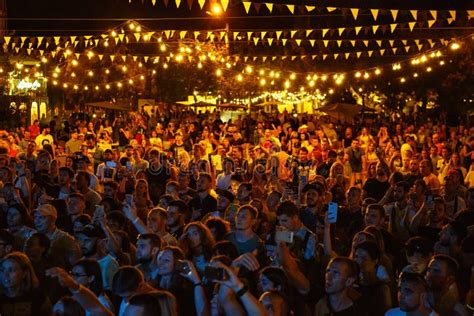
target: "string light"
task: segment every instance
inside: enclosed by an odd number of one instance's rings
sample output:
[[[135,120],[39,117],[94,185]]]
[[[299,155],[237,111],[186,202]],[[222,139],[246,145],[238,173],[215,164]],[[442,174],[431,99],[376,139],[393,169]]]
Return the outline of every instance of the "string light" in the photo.
[[[403,76],[400,80],[401,83],[405,83],[406,81],[406,80]]]
[[[452,43],[450,47],[452,50],[456,50],[460,48],[460,44],[456,42]]]
[[[367,73],[364,73],[364,79],[369,79],[370,76],[369,73],[365,72]]]
[[[445,63],[442,59],[439,63],[442,67]]]
[[[260,81],[260,85],[263,86],[266,84],[266,81],[263,77]]]
[[[108,91],[110,89],[110,85],[108,84],[107,83],[105,87]]]
[[[418,77],[418,73],[415,73],[414,72],[413,77],[417,78],[415,77]]]
[[[361,77],[361,73],[360,72],[356,72],[355,76],[356,78],[360,78]]]
[[[160,46],[160,50],[164,52],[165,50],[166,52],[166,48],[167,49],[165,44],[161,44]]]
[[[93,77],[94,76],[94,72],[93,71],[89,71],[88,74],[88,76]]]
[[[237,77],[237,81],[241,82],[242,80],[243,82],[243,76],[240,74],[238,74]]]
[[[426,71],[429,72],[433,71],[432,70],[432,68],[431,67],[427,67]]]
[[[290,75],[290,79],[293,80],[297,79],[296,78],[296,74],[294,73],[293,73]]]
[[[74,67],[78,66],[79,62],[76,60],[72,60],[72,62],[71,62]]]
[[[247,66],[246,68],[246,72],[250,74],[251,73],[253,72],[253,68],[251,66]]]
[[[222,70],[221,69],[217,69],[216,72],[216,76],[221,76],[222,74]]]
[[[46,57],[42,57],[41,61],[43,62],[41,63],[48,63],[48,59]]]
[[[288,89],[290,88],[290,81],[288,80],[286,80],[284,84],[285,88]]]
[[[381,71],[378,67],[375,71],[375,75],[380,75],[381,73]]]
[[[124,65],[122,68],[122,72],[126,72],[127,71],[127,67]]]

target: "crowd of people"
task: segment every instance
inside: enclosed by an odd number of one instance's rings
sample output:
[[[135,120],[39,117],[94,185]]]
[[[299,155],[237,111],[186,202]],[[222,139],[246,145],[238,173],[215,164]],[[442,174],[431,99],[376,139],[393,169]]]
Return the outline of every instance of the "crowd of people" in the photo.
[[[220,112],[200,113],[163,108],[149,113],[110,113],[101,117],[82,115],[37,121],[30,125],[0,132],[0,315],[7,315],[316,315],[470,315],[474,313],[474,129],[468,125],[447,126],[443,118],[416,117],[397,114],[370,121],[357,119],[350,123],[333,122],[307,114],[273,113],[249,113],[223,123]]]

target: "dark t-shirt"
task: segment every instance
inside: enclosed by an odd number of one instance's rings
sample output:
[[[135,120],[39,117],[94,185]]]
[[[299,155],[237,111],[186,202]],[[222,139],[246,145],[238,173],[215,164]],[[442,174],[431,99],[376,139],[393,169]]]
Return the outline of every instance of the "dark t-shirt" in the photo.
[[[188,203],[188,207],[192,210],[199,211],[201,215],[197,218],[192,219],[195,220],[201,220],[203,216],[207,214],[208,213],[217,211],[217,202],[216,198],[208,194],[204,199],[202,199],[197,195]]]
[[[363,190],[367,192],[367,197],[373,198],[377,201],[380,201],[383,197],[388,189],[389,189],[390,185],[388,181],[382,182],[379,181],[375,178],[368,178],[363,186]]]
[[[147,177],[147,180],[149,184],[149,191],[150,197],[154,205],[157,205],[161,196],[165,193],[166,185],[167,181],[171,176],[171,170],[163,166],[161,166],[157,171],[150,169],[152,168],[147,168],[145,172]]]
[[[33,289],[30,293],[14,298],[7,297],[3,295],[0,295],[0,315],[17,316],[49,316],[51,312],[51,304],[44,292],[38,289]]]

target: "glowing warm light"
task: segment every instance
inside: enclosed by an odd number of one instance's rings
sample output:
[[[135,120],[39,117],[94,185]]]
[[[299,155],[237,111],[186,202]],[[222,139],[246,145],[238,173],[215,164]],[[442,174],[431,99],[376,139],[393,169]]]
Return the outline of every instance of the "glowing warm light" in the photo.
[[[437,51],[436,53],[436,57],[441,57],[442,55],[440,51]]]
[[[115,37],[117,36],[117,33],[114,31],[112,31],[111,34],[114,38]]]
[[[329,89],[328,93],[331,94],[335,93],[333,92],[335,91],[331,88],[332,89]]]
[[[125,65],[122,67],[122,71],[125,72],[127,71],[127,67]]]
[[[131,85],[133,85],[133,83],[134,83],[132,79],[129,79],[128,83]]]
[[[99,86],[95,86],[95,90],[98,91],[99,90]]]
[[[315,81],[313,80],[312,80],[309,82],[309,86],[312,87],[316,86],[315,85]]]
[[[356,78],[360,78],[362,74],[359,72],[358,71],[355,75]]]
[[[275,76],[275,72],[273,71],[271,71],[269,75],[270,75],[271,79],[272,78]]]
[[[222,13],[222,9],[220,5],[221,4],[216,3],[214,5],[213,3],[212,10],[211,8],[213,14],[216,15],[220,15]]]
[[[109,74],[110,72],[109,68],[108,70],[107,68],[105,71],[106,74]]]
[[[23,64],[19,63],[16,63],[16,68],[20,70],[21,69],[23,68]]]
[[[326,81],[327,79],[327,75],[323,75],[321,78],[322,81]]]
[[[335,82],[337,85],[340,85],[342,82],[343,81],[341,77],[338,77]]]
[[[53,77],[56,78],[58,78],[58,74],[57,73],[53,73]]]
[[[140,78],[141,80],[145,80],[145,79],[144,75],[141,75]]]
[[[64,83],[63,86],[63,88],[68,88],[68,87],[67,83]]]
[[[427,67],[426,71],[429,72],[433,71],[432,70],[432,68],[431,67]]]
[[[263,76],[264,74],[265,76],[265,72],[263,69],[259,71],[259,75]]]
[[[129,27],[131,30],[135,29],[135,24],[134,23],[130,23]]]
[[[104,44],[105,47],[108,47],[109,45],[108,41],[105,41]]]
[[[72,76],[73,78],[77,76],[76,75],[73,71],[71,74],[71,78]]]
[[[69,49],[67,49],[64,54],[67,56],[72,54],[72,51]]]
[[[48,59],[46,57],[42,57],[41,61],[44,63],[47,63],[48,61]]]
[[[179,54],[177,56],[176,54],[175,60],[178,62],[182,62],[183,60],[183,55]]]
[[[260,85],[263,86],[266,84],[266,81],[263,77],[260,81]]]
[[[237,79],[239,82],[243,81],[243,76],[240,74],[238,74],[237,77]]]
[[[253,72],[253,68],[251,66],[247,66],[246,68],[246,72],[248,73],[252,73]]]
[[[359,88],[358,91],[361,92],[363,91],[363,88]]]
[[[424,55],[422,55],[420,59],[422,63],[423,62],[426,62],[427,61],[427,57]]]
[[[201,62],[199,62],[197,66],[199,69],[202,69],[203,66]]]
[[[290,76],[291,81],[292,80],[295,80],[296,78],[296,74],[292,73]]]
[[[417,78],[415,77],[418,77],[418,73],[415,73],[414,72],[413,77]]]
[[[405,83],[406,81],[406,80],[403,76],[400,80],[401,83]]]
[[[284,85],[287,90],[290,86],[290,81],[286,80],[288,81],[285,81]]]
[[[396,70],[400,70],[401,68],[401,64],[394,64],[392,67],[392,69],[396,71]]]
[[[108,83],[105,87],[107,90],[110,89],[110,85]]]
[[[95,54],[91,51],[90,50],[87,54],[88,58],[91,59],[94,55]]]
[[[375,73],[376,75],[380,75],[381,74],[381,70],[377,68],[375,71]]]
[[[453,43],[452,43],[450,47],[452,50],[456,50],[460,48],[460,44],[455,42]]]
[[[143,67],[143,65],[140,61],[138,65],[140,68]]]
[[[438,63],[441,65],[441,66],[445,64],[445,62],[443,60]]]
[[[216,75],[219,76],[223,75],[222,74],[222,70],[221,69],[217,69],[216,71]]]
[[[53,85],[57,86],[56,85],[59,83],[55,80],[53,80]]]
[[[365,72],[367,73],[364,73],[364,79],[368,79],[370,77],[369,73]]]
[[[166,51],[166,49],[167,49],[165,44],[161,44],[160,46],[160,50],[162,51]]]
[[[85,85],[84,90],[87,90],[85,91],[89,90],[88,86],[86,86]]]
[[[118,84],[117,82],[117,87],[120,88],[124,85],[120,82]]]
[[[88,74],[88,76],[93,77],[94,75],[93,71],[89,71]]]
[[[153,75],[157,73],[156,70],[153,70],[152,73]],[[166,63],[162,66],[165,68],[166,68],[168,67]],[[167,67],[165,67],[165,66],[166,66]]]
[[[137,32],[140,32],[141,30],[141,26],[137,26],[136,29]]]

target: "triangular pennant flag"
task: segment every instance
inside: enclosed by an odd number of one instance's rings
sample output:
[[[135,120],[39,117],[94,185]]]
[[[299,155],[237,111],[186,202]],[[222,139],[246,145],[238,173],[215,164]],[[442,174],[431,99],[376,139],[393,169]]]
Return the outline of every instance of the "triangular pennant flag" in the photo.
[[[179,37],[181,40],[185,38],[187,31],[180,31],[179,33]]]
[[[141,34],[139,33],[134,33],[134,36],[136,40],[136,42],[139,42]]]
[[[353,48],[354,46],[355,48],[356,42],[355,40],[350,40],[350,42]]]
[[[88,40],[93,36],[91,35],[86,35],[83,37],[87,40]]]
[[[295,37],[293,36],[298,32],[295,30],[291,31],[290,30],[291,38]]]
[[[54,39],[55,44],[58,45],[60,40],[60,37],[59,36],[55,36]]]
[[[99,40],[100,39],[95,39],[94,41],[96,48],[98,46]]]
[[[389,40],[390,47],[393,47],[394,43],[394,40]]]
[[[266,31],[262,31],[260,35],[261,35],[261,39],[263,39],[267,33]]]
[[[307,12],[311,12],[311,11],[315,10],[316,7],[314,6],[305,6],[305,7],[307,11]]]
[[[437,18],[437,11],[435,10],[430,10],[430,12],[434,20],[438,19]]]
[[[322,37],[324,38],[327,33],[329,30],[330,29],[322,29]]]
[[[284,47],[285,46],[287,41],[287,39],[282,39],[282,43]]]
[[[124,63],[125,62],[126,62],[127,55],[126,57],[126,55],[122,55],[121,57]]]
[[[104,55],[100,54],[98,55],[99,57],[100,62],[102,60]]]
[[[28,45],[29,48],[32,48],[33,44],[31,41]],[[68,44],[67,42],[66,44]]]
[[[405,46],[405,49],[407,53],[409,52],[410,48],[410,46]]]
[[[253,39],[255,47],[257,45],[259,38],[258,37],[254,37]]]
[[[382,40],[376,40],[377,45],[380,47],[382,46]]]
[[[345,53],[345,59],[348,59],[350,54],[351,53]]]
[[[153,6],[157,5],[156,4],[156,0],[151,0]]]
[[[144,56],[144,61],[146,64],[149,58],[149,56]],[[169,61],[169,60],[168,59],[168,61]]]
[[[372,27],[373,33],[374,35],[379,27],[379,25],[373,25]]]
[[[181,0],[175,0],[176,8],[180,8],[179,7],[181,3]]]
[[[397,47],[394,47],[392,48],[393,54],[396,54],[398,48]]]
[[[27,49],[27,50],[28,55],[32,55],[31,54],[32,49]]]
[[[276,56],[272,56],[272,61],[276,60],[278,58]]]
[[[242,2],[244,6],[245,10],[247,14],[249,13],[249,9],[250,9],[251,2]],[[199,0],[202,1],[206,1],[204,0]],[[201,8],[202,10],[202,7]]]
[[[80,57],[80,53],[75,53],[76,58],[78,61]]]
[[[37,37],[37,46],[38,48],[41,44],[43,40],[43,37]]]
[[[263,62],[265,62],[267,58],[267,56],[263,56],[262,59]]]
[[[430,48],[433,48],[435,44],[432,40],[433,39],[429,39],[427,40],[430,45]]]
[[[123,41],[125,34],[119,34],[118,36],[121,42],[123,42]]]
[[[367,40],[363,40],[364,45],[367,47],[368,47],[369,43],[369,41]]]
[[[423,44],[418,44],[417,46],[419,51],[421,51],[423,46]]]
[[[328,46],[329,41],[327,40],[323,40],[323,43],[325,47],[329,47]]]
[[[356,52],[356,54],[357,58],[361,58],[360,57],[362,53],[363,52],[358,51],[360,52]]]
[[[323,60],[324,60],[328,57],[327,56],[325,53],[323,56]]]
[[[70,39],[72,43],[74,43],[76,39],[76,36],[70,36]]]
[[[362,28],[361,26],[359,26],[355,27],[355,29],[356,34],[357,36]]]
[[[416,45],[419,45],[420,41],[421,40],[415,39],[414,41]]]
[[[273,3],[265,3],[266,6],[270,13],[272,13],[273,7]]]
[[[398,13],[398,10],[390,10],[390,11],[392,15],[393,21],[396,21]]]
[[[168,38],[169,40],[170,36],[171,31],[169,30],[165,30],[164,33],[167,40]]]
[[[336,10],[338,8],[334,7],[326,7],[326,8],[328,12],[332,12]]]
[[[282,31],[276,31],[275,34],[276,32],[277,40],[279,40],[282,33]]]
[[[310,40],[310,43],[313,48],[315,44],[315,40]]]
[[[199,5],[201,9],[202,10],[205,4],[206,0],[198,0]]]
[[[112,62],[114,61],[115,57],[115,55],[110,55],[110,58]]]
[[[308,37],[313,31],[314,30],[306,30],[306,37]]]
[[[379,13],[379,9],[370,9],[372,15],[374,19],[374,21],[376,21]]]
[[[397,25],[395,22],[394,24],[390,24],[391,33],[393,33],[397,26]]]
[[[20,37],[22,43],[24,43],[27,37]]]
[[[214,33],[210,33],[209,35],[208,33],[210,41],[213,42],[215,38],[215,34]]]
[[[117,45],[119,40],[119,39],[120,38],[116,37],[113,39],[115,40],[115,44]],[[78,42],[74,42],[75,46],[79,43]]]
[[[298,46],[300,46],[301,42],[301,39],[296,39],[295,41]]]
[[[456,20],[456,11],[454,10],[449,10],[449,13],[452,19],[455,20]]]
[[[382,49],[379,51],[381,56],[383,56],[385,52],[385,49]]]
[[[334,54],[333,55],[334,59],[336,60],[339,55],[338,53]]]
[[[410,12],[414,19],[417,20],[417,15],[418,11],[416,10],[410,10]]]
[[[286,5],[289,11],[293,14],[294,14],[295,5],[291,5],[289,4],[287,5]]]
[[[450,24],[455,20],[452,18],[447,18],[448,25],[449,24]]]
[[[44,50],[39,50],[40,54],[40,56],[43,56],[44,54]]]
[[[247,56],[244,57],[244,62],[248,62],[247,61],[249,57]]]
[[[194,0],[187,0],[187,2],[189,10],[191,10],[192,9],[193,1]]]
[[[271,46],[273,41],[273,38],[269,38],[267,39],[268,41],[269,46]]]
[[[11,37],[9,36],[4,36],[4,40],[7,45],[10,43]]]
[[[20,47],[19,49],[19,47],[15,47],[15,50],[18,55],[19,52]],[[54,58],[56,54],[56,52],[54,51],[52,52],[53,58]]]
[[[221,4],[224,11],[225,12],[226,12],[229,4],[229,0],[221,0]]]
[[[354,20],[357,20],[358,15],[359,11],[359,9],[357,8],[352,8],[350,9],[352,14],[354,18]]]
[[[199,31],[194,31],[193,34],[194,34],[194,38],[195,40],[199,37],[200,33]],[[238,33],[239,32],[234,32],[234,39],[237,37]]]
[[[250,40],[252,36],[253,32],[247,32],[247,39]]]
[[[346,28],[338,28],[339,37],[340,36],[341,36],[345,29]]]
[[[437,20],[428,20],[428,27],[431,28],[436,21]]]
[[[337,40],[337,43],[338,47],[341,47],[342,43],[342,40]]]
[[[373,51],[371,50],[368,51],[368,56],[371,57],[373,53]]]
[[[416,24],[416,22],[409,22],[408,25],[411,32],[412,32]]]
[[[312,60],[314,60],[317,56],[318,55],[312,55]]]
[[[401,40],[404,46],[408,45],[407,44],[407,40]]]
[[[125,39],[126,43],[129,43],[129,40],[128,36],[125,36]]]
[[[228,32],[222,31],[220,33],[220,40],[222,40],[225,36],[227,33]]]
[[[299,56],[292,56],[291,59],[293,61]]]

